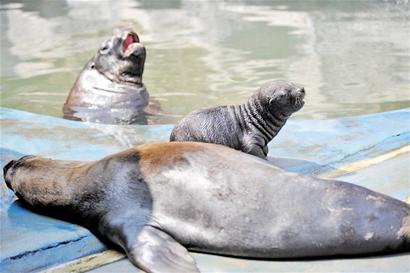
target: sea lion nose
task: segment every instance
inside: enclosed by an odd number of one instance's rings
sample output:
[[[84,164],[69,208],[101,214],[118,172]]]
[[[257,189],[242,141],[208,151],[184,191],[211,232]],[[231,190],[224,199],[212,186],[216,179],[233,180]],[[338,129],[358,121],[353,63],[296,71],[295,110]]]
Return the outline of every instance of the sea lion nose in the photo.
[[[296,86],[292,89],[291,94],[291,95],[295,97],[304,98],[305,94],[305,90],[303,86]]]
[[[26,155],[16,160],[12,160],[5,165],[3,169],[3,173],[5,177],[7,172],[11,167],[15,166],[19,166],[23,160],[24,160],[35,157],[34,155]]]
[[[135,43],[135,49],[133,50],[138,51],[144,51],[145,49],[144,45],[141,43]]]
[[[7,171],[14,165],[16,161],[14,160],[12,160],[6,164],[3,169],[3,174],[4,180],[6,184],[9,189],[13,190],[12,186],[11,185],[11,181],[10,176],[7,176]]]
[[[3,173],[4,177],[5,177],[8,170],[14,165],[15,161],[16,160],[12,160],[6,164],[3,169]]]
[[[305,91],[304,87],[298,87],[296,90],[297,93],[305,95]]]

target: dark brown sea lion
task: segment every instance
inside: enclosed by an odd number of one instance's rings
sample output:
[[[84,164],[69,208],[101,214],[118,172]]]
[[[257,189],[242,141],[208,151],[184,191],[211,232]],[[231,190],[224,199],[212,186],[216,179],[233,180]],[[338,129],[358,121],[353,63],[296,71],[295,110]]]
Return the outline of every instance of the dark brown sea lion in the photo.
[[[149,103],[149,95],[147,90],[142,81],[145,60],[146,58],[146,50],[140,42],[138,35],[130,29],[116,29],[113,36],[104,43],[97,52],[85,66],[77,79],[68,96],[63,108],[64,118],[78,120],[103,123],[118,124],[130,124],[134,123],[147,124],[147,119],[144,109]]]
[[[284,81],[273,81],[264,85],[253,94],[245,104],[234,106],[222,106],[194,111],[180,121],[173,130],[170,137],[170,141],[191,141],[221,144],[265,159],[269,151],[267,145],[278,133],[284,125],[291,114],[301,109],[304,104],[305,91],[303,87],[295,84]]]
[[[242,257],[265,258],[289,258],[377,253],[403,250],[408,251],[410,246],[410,206],[404,202],[353,184],[332,180],[327,180],[286,172],[259,158],[220,145],[192,142],[171,142],[135,147],[93,162],[58,161],[33,156],[10,162],[4,168],[4,177],[8,187],[14,191],[18,197],[29,205],[49,211],[67,212],[66,218],[81,223],[112,242],[122,247],[133,264],[147,272],[199,272],[187,249],[203,252]]]

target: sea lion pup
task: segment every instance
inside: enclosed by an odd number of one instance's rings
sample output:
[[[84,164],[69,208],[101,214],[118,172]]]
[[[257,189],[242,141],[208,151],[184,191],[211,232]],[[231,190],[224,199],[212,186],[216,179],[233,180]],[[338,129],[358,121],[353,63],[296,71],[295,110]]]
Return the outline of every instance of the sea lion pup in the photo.
[[[114,243],[122,247],[132,263],[147,272],[198,272],[195,262],[187,250],[252,258],[291,258],[315,256],[347,255],[409,250],[410,244],[410,206],[404,202],[350,183],[316,178],[287,172],[259,158],[219,145],[194,142],[169,142],[135,147],[93,162],[58,161],[32,156],[9,162],[4,168],[4,178],[7,185],[18,197],[29,205],[49,211],[67,212],[67,220],[74,219]]]
[[[278,133],[284,125],[291,114],[301,109],[304,104],[305,91],[303,87],[295,84],[284,81],[271,81],[260,88],[251,96],[245,104],[233,106],[222,106],[194,111],[180,121],[174,128],[170,137],[170,141],[191,141],[221,144],[265,159],[269,151],[267,145]]]
[[[149,95],[146,88],[142,82],[142,78],[146,56],[146,50],[140,42],[138,35],[130,29],[116,29],[113,36],[102,44],[98,51],[89,61],[82,70],[70,92],[63,107],[64,118],[84,121],[115,124],[130,124],[135,123],[146,124],[147,120],[144,108],[149,104]]]

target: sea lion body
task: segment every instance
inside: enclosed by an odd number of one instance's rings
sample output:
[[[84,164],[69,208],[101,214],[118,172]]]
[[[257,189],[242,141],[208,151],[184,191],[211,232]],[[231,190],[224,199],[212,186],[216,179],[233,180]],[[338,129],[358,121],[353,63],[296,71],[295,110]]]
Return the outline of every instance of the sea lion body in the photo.
[[[91,163],[58,161],[35,157],[27,157],[7,165],[4,170],[6,184],[23,200],[32,206],[45,208],[49,210],[68,211],[71,216],[109,240],[123,247],[129,258],[134,264],[148,272],[188,272],[197,271],[194,261],[186,249],[217,254],[256,258],[290,258],[374,253],[404,249],[409,251],[410,237],[410,206],[403,202],[350,183],[313,178],[284,171],[263,160],[220,145],[186,142],[167,143],[139,146]]]
[[[304,103],[303,99],[305,95],[304,87],[284,81],[273,81],[264,85],[253,94],[245,104],[233,106],[222,106],[198,110],[189,114],[178,123],[174,128],[170,137],[170,141],[191,141],[211,143],[224,145],[265,159],[269,151],[267,145],[279,132],[284,125],[291,114],[301,109]]]
[[[114,124],[128,124],[135,123],[146,124],[147,120],[144,109],[149,103],[149,94],[142,81],[142,78],[146,55],[146,50],[140,42],[136,33],[128,29],[118,29],[110,39],[105,42],[97,52],[84,67],[77,79],[70,92],[63,107],[64,118],[84,121]]]

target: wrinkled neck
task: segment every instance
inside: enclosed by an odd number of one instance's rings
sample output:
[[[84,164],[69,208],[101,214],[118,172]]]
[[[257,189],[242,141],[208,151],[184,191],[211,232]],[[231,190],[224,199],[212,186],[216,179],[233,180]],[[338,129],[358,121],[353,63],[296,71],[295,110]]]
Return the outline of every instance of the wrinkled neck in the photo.
[[[251,97],[246,103],[238,106],[234,106],[234,112],[237,120],[240,124],[241,127],[250,130],[254,132],[255,130],[260,133],[266,144],[273,139],[278,133],[286,122],[290,115],[291,114],[284,111],[277,111],[271,112],[269,108],[261,104],[259,100]]]

